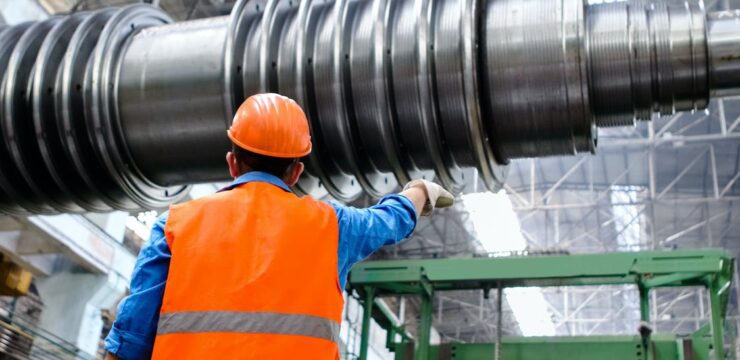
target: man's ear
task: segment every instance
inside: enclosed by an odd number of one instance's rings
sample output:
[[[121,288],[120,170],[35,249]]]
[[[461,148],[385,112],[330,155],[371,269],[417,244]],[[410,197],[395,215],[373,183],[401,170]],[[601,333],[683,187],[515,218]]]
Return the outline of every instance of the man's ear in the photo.
[[[226,153],[226,160],[228,167],[230,176],[235,179],[239,176],[239,170],[235,155],[234,156],[233,152],[230,151]]]
[[[298,161],[291,165],[289,169],[288,174],[286,174],[285,181],[288,186],[295,186],[304,170],[305,167],[303,162]]]

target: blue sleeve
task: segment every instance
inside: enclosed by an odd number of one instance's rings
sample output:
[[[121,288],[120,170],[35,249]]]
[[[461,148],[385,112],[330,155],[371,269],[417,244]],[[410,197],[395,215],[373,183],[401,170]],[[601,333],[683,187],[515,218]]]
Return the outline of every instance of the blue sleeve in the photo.
[[[415,207],[411,201],[405,196],[396,194],[385,197],[374,206],[364,209],[359,209],[345,206],[330,201],[336,212],[339,226],[338,262],[340,287],[344,288],[347,276],[352,266],[366,258],[383,246],[395,244],[409,236],[415,228],[417,219]]]
[[[140,252],[133,271],[130,287],[130,294],[119,305],[116,319],[105,341],[106,350],[123,360],[134,359],[149,359],[152,352],[160,310],[170,263],[171,253],[165,237],[164,229],[168,213],[164,213],[153,226],[149,240]]]

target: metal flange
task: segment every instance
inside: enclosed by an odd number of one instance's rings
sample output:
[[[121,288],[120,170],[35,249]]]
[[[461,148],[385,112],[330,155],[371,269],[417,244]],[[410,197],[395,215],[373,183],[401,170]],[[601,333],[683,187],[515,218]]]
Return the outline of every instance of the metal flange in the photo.
[[[89,78],[90,83],[85,92],[86,98],[89,102],[85,118],[92,133],[94,148],[98,157],[103,163],[109,174],[134,203],[143,208],[162,208],[185,196],[189,190],[189,186],[164,187],[153,183],[142,174],[131,160],[118,116],[118,105],[116,95],[116,79],[120,64],[121,55],[132,34],[144,28],[168,23],[172,21],[168,15],[159,9],[150,6],[137,4],[125,7],[116,12],[107,23],[103,29],[91,59]]]

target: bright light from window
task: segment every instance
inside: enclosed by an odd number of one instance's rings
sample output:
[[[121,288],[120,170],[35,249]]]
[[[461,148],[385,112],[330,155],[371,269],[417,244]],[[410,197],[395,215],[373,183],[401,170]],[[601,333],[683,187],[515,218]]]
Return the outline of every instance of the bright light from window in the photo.
[[[510,201],[506,192],[502,190],[497,193],[488,192],[467,194],[462,195],[463,204],[468,212],[476,234],[476,238],[487,252],[494,253],[521,251],[526,249],[526,242],[521,233],[517,216],[514,212]]]
[[[507,288],[504,292],[507,303],[512,310],[523,336],[552,336],[556,335],[556,330],[552,320],[552,316],[548,309],[547,303],[540,288]]]
[[[145,241],[148,241],[150,233],[152,227],[156,221],[158,216],[156,211],[146,211],[138,213],[136,216],[129,216],[127,219],[126,226],[141,238]]]
[[[610,199],[613,205],[612,210],[614,217],[614,225],[617,232],[617,242],[619,246],[619,250],[628,251],[639,251],[641,247],[641,235],[642,231],[641,222],[641,210],[638,205],[630,205],[638,202],[638,191],[641,189],[633,186],[612,186],[610,189]]]
[[[507,194],[502,190],[497,193],[488,192],[462,195],[463,205],[469,213],[477,240],[486,251],[493,254],[505,252],[520,252],[526,250],[526,242],[521,233],[520,224]],[[507,303],[511,309],[523,336],[554,336],[556,333],[554,324],[542,291],[538,288],[510,288],[503,291]]]

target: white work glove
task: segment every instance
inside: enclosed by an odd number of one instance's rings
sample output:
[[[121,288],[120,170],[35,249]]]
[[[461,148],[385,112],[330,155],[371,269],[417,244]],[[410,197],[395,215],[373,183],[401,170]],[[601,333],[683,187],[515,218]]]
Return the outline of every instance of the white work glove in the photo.
[[[426,191],[427,196],[427,200],[420,215],[423,216],[429,216],[436,207],[441,208],[453,206],[454,200],[454,196],[449,192],[436,183],[421,179],[417,179],[411,181],[405,185],[403,191],[412,188],[420,188]]]

